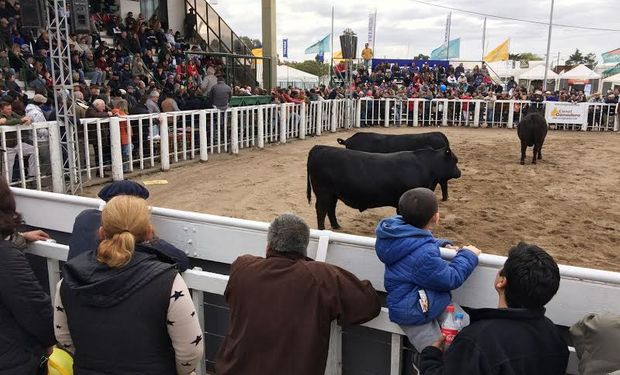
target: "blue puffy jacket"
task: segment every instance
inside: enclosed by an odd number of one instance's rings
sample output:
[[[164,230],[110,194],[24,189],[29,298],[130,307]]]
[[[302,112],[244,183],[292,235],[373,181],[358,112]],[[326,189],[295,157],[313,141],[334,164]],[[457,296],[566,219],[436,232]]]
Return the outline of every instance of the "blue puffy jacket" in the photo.
[[[417,228],[404,222],[401,215],[383,219],[378,225],[376,231],[377,238],[375,247],[378,257],[385,265],[384,283],[388,294],[387,298],[390,320],[400,325],[420,325],[437,318],[451,301],[450,291],[461,286],[478,264],[478,258],[473,252],[466,250],[458,252],[450,263],[441,258],[439,248],[449,241],[435,239],[430,231]],[[419,289],[424,289],[428,298],[429,308],[426,313],[422,312],[419,302]]]

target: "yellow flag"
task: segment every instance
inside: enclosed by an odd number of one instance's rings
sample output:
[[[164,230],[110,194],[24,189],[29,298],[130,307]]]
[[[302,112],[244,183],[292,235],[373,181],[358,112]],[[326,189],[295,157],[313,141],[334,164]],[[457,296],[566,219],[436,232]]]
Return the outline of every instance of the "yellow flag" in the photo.
[[[484,58],[484,62],[507,61],[509,58],[509,53],[510,39],[506,39],[506,40],[494,49],[487,54]]]
[[[263,57],[263,52],[262,48],[255,48],[257,49],[252,49],[252,54],[256,57]]]

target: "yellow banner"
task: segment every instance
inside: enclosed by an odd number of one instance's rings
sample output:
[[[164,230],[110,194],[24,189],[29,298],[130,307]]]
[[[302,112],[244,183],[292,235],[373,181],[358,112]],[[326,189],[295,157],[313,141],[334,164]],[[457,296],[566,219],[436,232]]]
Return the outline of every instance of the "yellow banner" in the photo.
[[[506,40],[494,49],[487,54],[484,58],[484,62],[507,61],[509,58],[509,53],[510,39],[506,39]]]

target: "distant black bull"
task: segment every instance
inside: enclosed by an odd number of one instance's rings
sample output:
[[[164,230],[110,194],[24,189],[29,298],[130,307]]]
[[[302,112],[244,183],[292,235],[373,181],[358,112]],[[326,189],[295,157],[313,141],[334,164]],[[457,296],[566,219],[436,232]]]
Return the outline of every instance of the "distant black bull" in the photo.
[[[533,147],[533,157],[532,164],[536,164],[537,159],[542,159],[542,149],[548,128],[545,118],[539,112],[532,112],[527,115],[519,122],[517,130],[518,135],[521,142],[521,158],[520,162],[523,166],[525,159],[527,147]]]
[[[416,151],[408,151],[386,154],[370,153],[327,146],[314,146],[309,153],[307,165],[307,197],[310,204],[312,189],[316,196],[316,204],[317,224],[319,229],[324,229],[325,216],[328,215],[332,229],[340,228],[336,216],[336,206],[339,199],[348,206],[362,211],[371,208],[388,206],[397,207],[400,196],[409,189],[420,187],[432,188],[439,182],[461,177],[461,172],[457,166],[458,158],[449,148],[434,150],[429,148]]]
[[[438,149],[449,148],[449,141],[445,134],[438,132],[432,132],[417,134],[392,135],[367,132],[359,132],[345,140],[338,138],[337,140],[339,144],[343,145],[348,149],[376,153],[390,153],[404,151],[414,151],[426,148]],[[431,187],[434,192],[437,182],[442,187],[442,198],[445,202],[448,198],[447,180],[443,181],[438,181]]]

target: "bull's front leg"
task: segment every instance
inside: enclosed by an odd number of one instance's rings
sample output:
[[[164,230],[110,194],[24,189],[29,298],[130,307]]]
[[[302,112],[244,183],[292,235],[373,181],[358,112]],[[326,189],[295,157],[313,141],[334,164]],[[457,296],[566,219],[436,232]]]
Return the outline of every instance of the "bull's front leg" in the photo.
[[[448,199],[448,184],[447,180],[445,181],[440,181],[440,183],[442,194],[442,201],[447,201]]]

